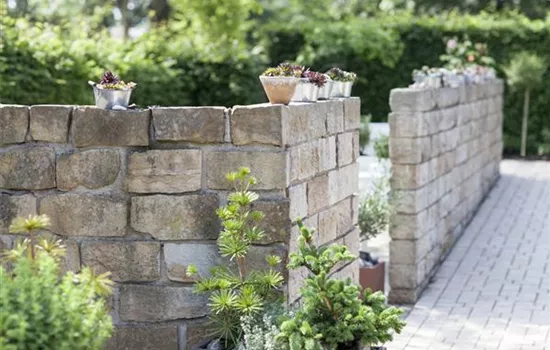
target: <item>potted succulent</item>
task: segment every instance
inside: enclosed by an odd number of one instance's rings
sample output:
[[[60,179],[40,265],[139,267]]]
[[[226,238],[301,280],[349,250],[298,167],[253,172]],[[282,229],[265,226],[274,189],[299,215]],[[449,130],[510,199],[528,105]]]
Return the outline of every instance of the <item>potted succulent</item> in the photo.
[[[318,98],[320,100],[326,100],[330,99],[334,82],[332,80],[327,74],[324,74],[324,75],[326,79],[326,83],[321,87],[320,86]]]
[[[132,82],[126,83],[117,76],[112,71],[106,71],[99,82],[95,83],[91,81],[87,82],[93,87],[96,107],[105,109],[124,110],[128,108],[130,97],[133,89],[135,88],[136,84]]]
[[[259,78],[270,103],[275,104],[288,104],[291,100],[294,94],[301,75],[303,71],[303,67],[299,66],[294,66],[287,63],[281,63],[276,67],[272,67],[265,70]]]
[[[439,68],[430,68],[428,74],[428,86],[435,89],[440,88],[442,85],[442,73]]]
[[[300,102],[316,102],[319,95],[320,89],[326,85],[327,79],[325,75],[321,73],[315,72],[308,69],[303,69],[300,80],[297,86],[294,94],[291,101]]]
[[[333,67],[326,73],[330,78],[333,82],[331,97],[350,97],[353,84],[356,78],[356,74],[351,72],[347,72],[337,67]]]

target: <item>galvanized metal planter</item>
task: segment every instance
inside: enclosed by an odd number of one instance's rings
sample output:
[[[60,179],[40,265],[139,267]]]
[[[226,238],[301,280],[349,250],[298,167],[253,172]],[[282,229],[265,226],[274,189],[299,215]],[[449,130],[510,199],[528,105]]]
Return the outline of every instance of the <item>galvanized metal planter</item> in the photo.
[[[342,97],[346,98],[351,96],[351,90],[353,85],[353,81],[345,81],[347,82],[339,81],[334,81],[333,84],[332,90],[331,97]]]
[[[290,103],[292,97],[295,92],[299,79],[295,77],[280,77],[260,76],[259,78],[270,103],[275,104],[286,104]]]
[[[296,102],[316,102],[318,98],[320,88],[314,84],[310,82],[308,78],[301,78],[297,86],[291,101]]]
[[[332,80],[327,80],[327,81],[324,86],[319,89],[318,99],[321,100],[326,100],[330,99],[334,83]]]
[[[88,82],[93,88],[95,100],[95,104],[97,108],[112,110],[115,106],[119,106],[123,108],[123,109],[127,109],[129,104],[130,99],[133,88],[124,90],[116,90],[102,89],[98,88],[96,84],[92,82]]]

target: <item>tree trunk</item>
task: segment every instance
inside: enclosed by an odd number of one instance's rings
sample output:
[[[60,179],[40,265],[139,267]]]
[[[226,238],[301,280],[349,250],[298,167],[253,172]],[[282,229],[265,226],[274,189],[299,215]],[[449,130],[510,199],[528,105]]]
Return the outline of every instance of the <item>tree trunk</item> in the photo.
[[[526,156],[526,145],[527,141],[528,125],[529,104],[530,102],[530,90],[528,87],[525,91],[524,99],[523,114],[522,128],[521,137],[521,156],[524,157]]]
[[[504,8],[505,0],[496,0],[496,10],[498,11],[502,11]]]

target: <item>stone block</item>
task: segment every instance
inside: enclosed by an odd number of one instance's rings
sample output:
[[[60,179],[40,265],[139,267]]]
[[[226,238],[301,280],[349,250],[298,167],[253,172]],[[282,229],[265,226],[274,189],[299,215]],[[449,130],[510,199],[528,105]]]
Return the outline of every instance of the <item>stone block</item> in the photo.
[[[389,252],[391,259],[391,264],[399,264],[410,265],[414,266],[422,256],[417,252],[417,240],[391,240],[389,246]]]
[[[9,105],[0,105],[0,145],[19,143],[24,143],[29,123],[29,110],[27,106]]]
[[[80,271],[80,251],[79,246],[77,242],[65,240],[63,243],[65,246],[66,251],[64,256],[61,259],[61,273],[64,274],[69,271],[76,272]]]
[[[361,150],[360,142],[360,138],[359,131],[355,131],[354,133],[353,131],[353,162],[357,161],[357,160],[360,155],[360,148]]]
[[[160,278],[160,244],[157,242],[82,242],[82,261],[84,265],[89,266],[98,274],[111,271],[111,279],[117,282],[141,282],[154,281]]]
[[[149,145],[149,127],[150,111],[119,111],[107,110],[91,107],[76,107],[73,111],[72,131],[75,147],[104,146],[145,146]]]
[[[418,164],[431,158],[431,143],[429,137],[413,138],[401,138],[391,137],[389,144],[390,158],[394,164]]]
[[[0,234],[8,233],[9,226],[16,217],[26,217],[36,214],[36,199],[32,194],[24,195],[17,195],[0,194]]]
[[[421,89],[399,88],[391,90],[390,97],[390,107],[393,112],[420,112],[433,110],[437,107],[438,97],[435,89]]]
[[[390,225],[389,232],[392,239],[399,240],[413,240],[420,237],[429,230],[430,226],[428,222],[428,211],[427,209],[415,214],[403,214],[399,213],[392,215]]]
[[[439,177],[443,176],[445,174],[449,173],[454,167],[456,158],[455,151],[451,150],[451,151],[445,153],[439,156],[437,164],[438,168],[437,169],[436,176]]]
[[[437,104],[438,108],[445,108],[451,106],[457,105],[460,100],[460,93],[458,88],[444,87],[439,89],[435,90],[437,100]]]
[[[107,342],[105,346],[105,350],[149,350],[153,349],[158,350],[178,350],[178,329],[176,325],[156,326],[148,325],[144,327],[134,326],[136,327],[127,326],[115,327],[112,337]]]
[[[127,223],[127,206],[126,201],[107,197],[88,194],[71,194],[52,195],[42,198],[40,205],[40,214],[47,214],[51,219],[52,224],[50,230],[62,236],[85,236],[100,237],[121,236],[125,235]]]
[[[314,140],[318,139],[326,134],[326,121],[328,104],[306,103],[294,103],[289,106],[289,112],[288,117],[285,121],[286,144],[290,145],[294,145],[301,142]]]
[[[54,188],[56,186],[55,175],[55,152],[53,148],[40,146],[38,147],[29,147],[12,149],[0,154],[0,188],[18,190],[37,190]]]
[[[351,208],[351,198],[348,198],[325,210],[319,213],[319,218],[318,237],[317,244],[323,244],[328,243],[350,231],[353,227],[353,220]]]
[[[415,214],[420,212],[425,209],[429,206],[428,191],[429,186],[425,186],[415,190],[395,190],[396,208],[396,212],[406,214]]]
[[[417,280],[421,275],[423,279],[425,273],[423,269],[420,268],[421,264],[396,264],[392,262],[389,267],[390,271],[389,274],[392,291],[395,287],[397,289],[401,288],[412,289],[416,289],[419,285]]]
[[[319,148],[320,140],[315,140],[310,142],[305,143],[295,146],[290,149],[290,181],[293,183],[304,180],[316,175],[319,171],[320,163],[320,152]],[[330,149],[327,149],[327,153],[330,153]]]
[[[344,99],[344,130],[346,131],[360,129],[361,104],[361,100],[357,97],[353,97]]]
[[[416,303],[420,296],[420,291],[417,289],[397,288],[393,286],[392,287],[388,296],[388,302],[392,304],[396,304],[400,305],[407,304],[411,305]]]
[[[328,134],[334,134],[342,132],[344,129],[344,100],[329,100],[325,101],[319,101],[318,104],[324,104],[327,112],[326,119],[327,123],[326,125]]]
[[[357,257],[360,250],[361,243],[360,232],[360,231],[358,227],[354,227],[352,230],[343,237],[343,243],[348,249],[351,254]]]
[[[197,267],[200,278],[205,278],[210,276],[211,268],[223,264],[228,264],[228,262],[221,258],[216,244],[196,243],[188,242],[190,243],[164,243],[164,254],[168,278],[173,281],[184,282],[195,282],[199,278],[196,276],[187,276],[187,270],[188,266],[193,264]]]
[[[131,224],[134,229],[138,231],[150,234],[155,238],[159,240],[184,240],[207,239],[217,239],[219,231],[219,222],[216,213],[218,206],[218,199],[216,195],[212,194],[196,195],[179,196],[159,195],[141,196],[132,198],[131,214]]]
[[[134,153],[129,157],[128,170],[128,175],[126,181],[127,191],[137,193],[180,193],[201,190],[201,150],[152,150],[141,153]]]
[[[175,141],[195,143],[224,143],[225,126],[224,115],[225,107],[164,107],[162,108],[152,108],[152,113],[155,139],[158,141]]]
[[[215,189],[228,189],[232,188],[231,184],[227,181],[226,176],[227,173],[238,170],[239,167],[245,166],[250,168],[253,175],[258,179],[258,183],[251,188],[257,190],[262,190],[285,189],[289,183],[289,177],[287,163],[287,152],[266,152],[252,151],[248,152],[232,151],[213,151],[205,154],[205,158],[206,180],[208,188]]]
[[[305,218],[308,214],[308,208],[307,187],[307,183],[302,183],[289,187],[288,192],[288,196],[290,203],[289,213],[291,221],[294,221],[299,218]]]
[[[394,164],[392,168],[392,178],[391,180],[393,189],[416,189],[422,187],[430,181],[430,175],[432,163],[431,161],[415,165]]]
[[[73,190],[80,186],[90,189],[95,189],[108,186],[114,183],[120,171],[120,164],[121,166],[120,156],[117,150],[109,149],[95,149],[71,154],[60,155],[57,160],[57,169],[56,176],[58,188],[63,191],[68,191]]]
[[[66,143],[69,129],[69,120],[73,108],[71,106],[55,105],[35,105],[30,107],[30,130],[31,138],[36,141],[44,141],[58,143]]]
[[[288,200],[269,201],[260,200],[252,203],[251,207],[253,210],[257,210],[263,212],[265,216],[257,225],[265,232],[265,237],[260,240],[259,244],[268,244],[276,242],[286,242],[288,239],[291,224],[290,209],[290,201]]]
[[[331,277],[333,277],[339,279],[345,279],[350,278],[353,284],[359,284],[359,260],[355,260],[350,263],[346,265],[341,269],[335,272]]]
[[[337,164],[337,157],[336,136],[330,136],[332,137],[323,138],[319,140],[319,172],[324,172],[336,168]]]
[[[120,318],[124,321],[130,322],[134,321],[139,322],[153,322],[204,317],[208,314],[208,309],[207,305],[208,295],[204,294],[196,294],[193,287],[179,287],[165,286],[143,285],[124,285],[120,287]]]
[[[444,131],[449,130],[453,128],[457,125],[458,114],[459,110],[458,107],[449,107],[451,108],[446,108],[441,110],[441,118],[439,126],[439,131]]]
[[[353,163],[337,170],[334,170],[328,173],[328,203],[331,205],[358,192],[358,163]]]
[[[433,123],[432,116],[436,116],[439,111],[435,111],[429,113],[415,112],[417,113],[403,112],[394,112],[390,113],[388,118],[390,129],[390,137],[420,137],[430,135],[430,129]]]
[[[267,104],[250,105],[246,106],[233,106],[231,113],[231,139],[233,144],[238,145],[261,144],[280,146],[284,146],[286,141],[283,127],[286,123],[289,117],[288,115],[291,110],[289,106],[281,105],[275,105]]]
[[[355,132],[346,132],[348,133],[339,134],[337,137],[337,143],[338,165],[340,168],[351,163],[355,160],[354,150],[355,150],[354,144],[354,140],[353,140]]]
[[[308,182],[307,190],[308,202],[307,200],[308,210],[308,214],[310,215],[317,212],[321,209],[329,205],[328,198],[328,181],[329,179],[328,175],[322,175],[314,178]]]

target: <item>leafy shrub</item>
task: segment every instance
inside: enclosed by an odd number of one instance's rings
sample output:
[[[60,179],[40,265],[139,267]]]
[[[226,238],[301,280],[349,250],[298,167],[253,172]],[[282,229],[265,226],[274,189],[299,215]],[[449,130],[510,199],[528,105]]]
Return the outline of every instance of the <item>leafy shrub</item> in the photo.
[[[293,316],[281,324],[278,339],[283,340],[290,350],[321,350],[328,349],[333,350],[353,348],[358,345],[375,345],[392,340],[393,331],[399,333],[406,324],[399,318],[403,311],[394,307],[388,307],[385,303],[385,297],[380,291],[373,294],[367,290],[362,301],[360,297],[361,287],[352,283],[350,279],[342,280],[329,277],[331,272],[340,264],[354,260],[354,256],[350,254],[345,246],[335,244],[328,246],[318,247],[313,244],[314,232],[298,222],[300,233],[297,252],[290,254],[290,262],[287,266],[291,269],[304,268],[308,270],[309,274],[305,279],[301,291],[301,305]]]
[[[375,141],[373,146],[375,151],[376,156],[380,159],[388,159],[389,157],[389,137],[386,135],[382,135],[381,137],[376,140]]]
[[[281,262],[280,257],[271,255],[266,256],[266,261],[271,267],[265,271],[259,270],[251,270],[247,260],[247,256],[253,243],[259,240],[264,236],[264,232],[256,225],[264,216],[263,212],[250,210],[250,205],[259,198],[257,193],[249,191],[249,187],[256,183],[256,179],[250,175],[250,169],[242,167],[236,172],[227,173],[227,178],[234,186],[234,191],[228,197],[228,204],[218,209],[217,213],[222,222],[223,231],[219,234],[218,243],[219,251],[222,256],[227,258],[236,265],[236,270],[226,265],[216,267],[212,271],[212,276],[203,278],[194,286],[197,293],[210,293],[209,306],[212,312],[209,317],[215,327],[216,335],[224,342],[226,347],[231,349],[237,346],[244,336],[241,321],[242,316],[253,316],[259,314],[267,301],[275,301],[278,296],[277,288],[283,284],[283,276],[273,268]],[[192,265],[188,269],[188,275],[194,275],[198,272],[196,267]]]
[[[106,275],[95,276],[90,268],[84,268],[77,274],[70,272],[60,277],[59,259],[65,252],[63,245],[43,239],[37,242],[31,234],[31,238],[18,243],[15,249],[4,254],[13,268],[0,267],[0,348],[6,350],[33,349],[102,349],[112,330],[112,323],[107,311],[103,297],[110,292],[110,281],[106,279]],[[26,219],[17,219],[10,228],[11,233],[21,232],[30,233],[47,225],[49,221],[43,215]]]
[[[370,239],[387,230],[390,217],[394,210],[394,205],[390,190],[390,182],[389,176],[383,175],[375,184],[374,189],[370,192],[361,200],[359,205],[358,224],[361,231],[361,235],[363,239]]]

